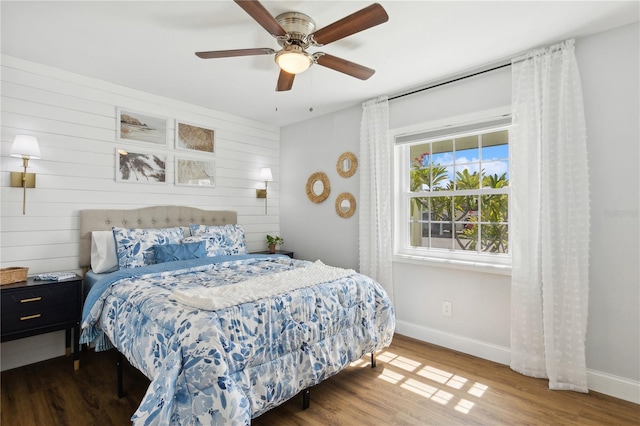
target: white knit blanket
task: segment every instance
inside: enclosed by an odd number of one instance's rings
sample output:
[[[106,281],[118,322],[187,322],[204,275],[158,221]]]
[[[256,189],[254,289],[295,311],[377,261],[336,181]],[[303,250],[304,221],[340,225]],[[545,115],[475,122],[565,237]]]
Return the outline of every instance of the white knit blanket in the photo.
[[[176,290],[173,294],[173,299],[186,305],[206,310],[216,310],[273,296],[286,293],[293,290],[307,287],[335,280],[355,274],[355,270],[327,266],[318,260],[309,266],[292,270],[271,274],[259,276],[234,284],[202,289]]]

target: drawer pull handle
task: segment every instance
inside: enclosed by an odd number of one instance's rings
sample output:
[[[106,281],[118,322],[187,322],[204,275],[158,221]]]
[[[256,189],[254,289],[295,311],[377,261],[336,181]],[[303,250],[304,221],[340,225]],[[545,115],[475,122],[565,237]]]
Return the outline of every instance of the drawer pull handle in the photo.
[[[25,303],[39,301],[43,298],[41,297],[33,297],[35,298],[23,299],[19,302],[21,303]]]
[[[21,317],[20,318],[21,321],[27,320],[34,319],[41,317],[41,314],[35,314],[33,315],[32,315]]]

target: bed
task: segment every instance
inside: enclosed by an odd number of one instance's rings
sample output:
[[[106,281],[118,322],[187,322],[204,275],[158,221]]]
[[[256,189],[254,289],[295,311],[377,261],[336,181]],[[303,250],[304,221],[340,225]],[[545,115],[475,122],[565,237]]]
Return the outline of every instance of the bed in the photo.
[[[366,354],[372,354],[390,344],[395,326],[395,317],[391,301],[379,283],[354,271],[278,255],[260,255],[247,253],[244,231],[234,211],[207,211],[188,207],[160,206],[129,210],[85,210],[80,212],[80,267],[95,266],[86,276],[81,342],[93,344],[97,351],[115,348],[152,382],[132,419],[135,424],[204,424],[247,425],[254,418],[339,372]],[[113,248],[118,266],[113,267]]]

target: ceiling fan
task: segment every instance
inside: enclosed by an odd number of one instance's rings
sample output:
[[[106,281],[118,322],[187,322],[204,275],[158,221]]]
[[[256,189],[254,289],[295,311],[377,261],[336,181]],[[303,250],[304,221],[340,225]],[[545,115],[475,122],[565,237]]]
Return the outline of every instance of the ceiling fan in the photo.
[[[196,52],[197,56],[204,59],[275,54],[275,60],[280,68],[276,91],[289,91],[292,87],[295,75],[304,71],[313,64],[317,64],[363,80],[370,78],[375,72],[375,70],[323,52],[308,54],[306,50],[309,46],[320,47],[388,21],[388,15],[382,6],[376,3],[343,18],[325,27],[315,31],[316,25],[312,18],[299,12],[288,12],[281,14],[274,18],[258,0],[234,0],[238,5],[275,38],[282,49],[277,52],[270,48],[260,48]]]

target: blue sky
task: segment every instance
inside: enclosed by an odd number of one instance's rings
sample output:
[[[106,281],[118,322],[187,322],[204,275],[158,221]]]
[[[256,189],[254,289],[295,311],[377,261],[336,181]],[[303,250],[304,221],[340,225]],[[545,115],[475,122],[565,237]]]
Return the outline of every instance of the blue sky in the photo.
[[[508,172],[509,158],[508,144],[502,144],[482,148],[464,149],[455,152],[455,159],[452,151],[438,153],[431,155],[423,161],[424,166],[428,166],[429,162],[443,166],[447,168],[449,180],[453,180],[455,173],[466,169],[471,173],[478,172],[481,166],[487,176],[496,174],[499,176],[506,172],[509,178]],[[448,182],[442,182],[441,186],[446,186]],[[480,163],[480,154],[482,154],[482,163]]]

